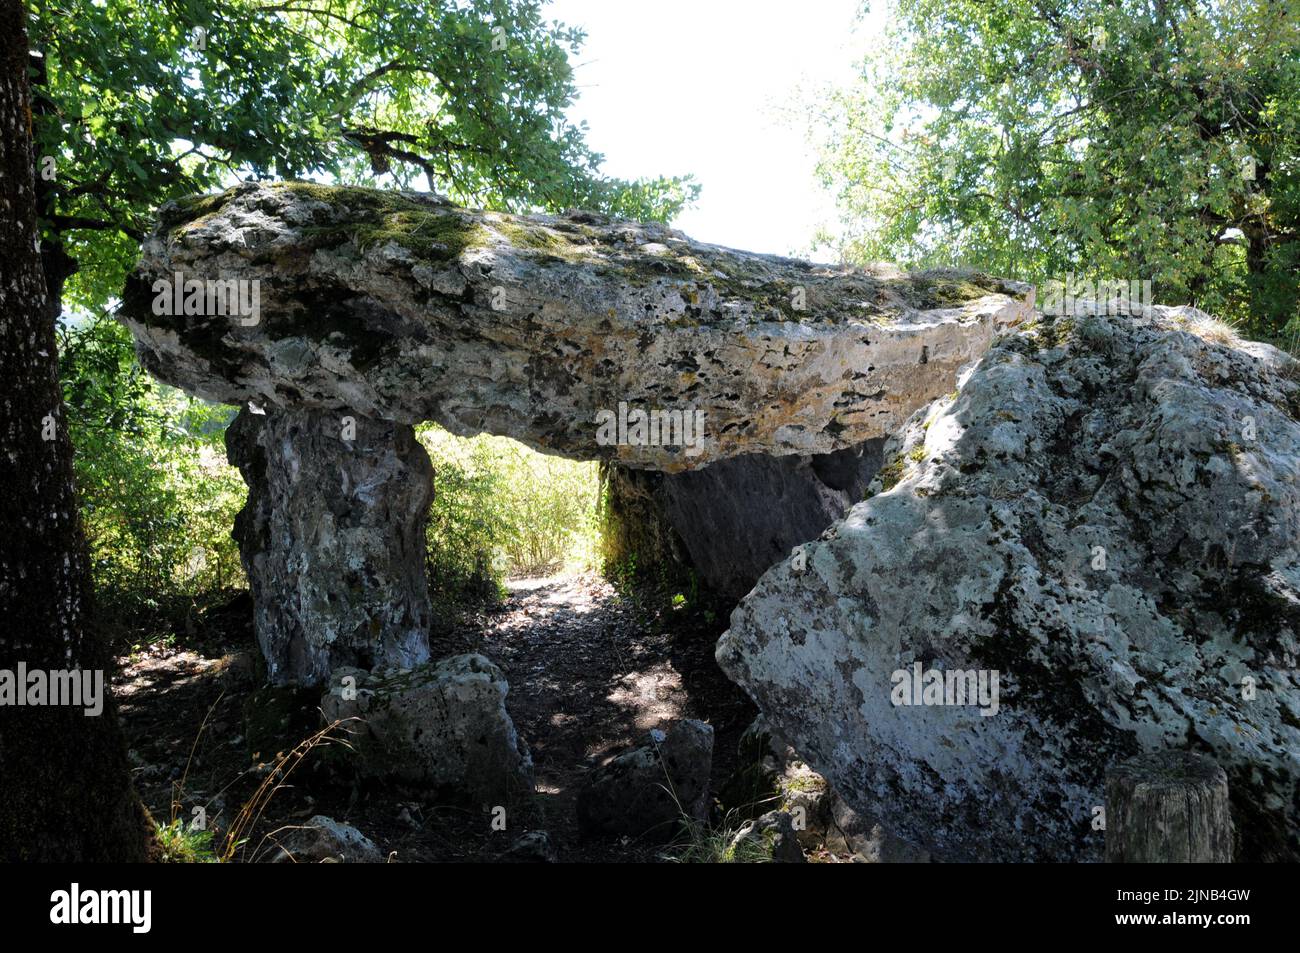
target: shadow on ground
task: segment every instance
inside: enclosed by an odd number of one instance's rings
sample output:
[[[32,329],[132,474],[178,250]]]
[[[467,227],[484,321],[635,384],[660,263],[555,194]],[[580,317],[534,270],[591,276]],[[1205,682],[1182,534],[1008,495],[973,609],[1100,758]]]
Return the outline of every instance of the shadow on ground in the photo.
[[[621,750],[644,742],[648,731],[680,717],[707,720],[715,729],[713,787],[720,785],[734,767],[736,742],[756,710],[718,668],[713,657],[714,643],[726,624],[726,617],[688,605],[674,608],[665,596],[623,596],[597,575],[514,580],[504,602],[469,614],[433,642],[434,657],[479,650],[502,666],[511,687],[506,706],[533,753],[538,794],[508,817],[506,831],[493,831],[490,807],[435,803],[410,792],[358,788],[341,780],[323,751],[312,751],[277,793],[237,856],[250,857],[272,845],[275,831],[321,813],[356,826],[398,861],[492,860],[526,830],[546,830],[561,861],[655,861],[665,853],[661,845],[630,840],[584,839],[577,829],[574,802],[587,772]],[[115,687],[130,745],[137,786],[156,819],[192,818],[195,806],[203,809],[219,840],[270,770],[277,755],[302,739],[318,722],[310,702],[279,711],[258,688],[261,677],[251,625],[251,605],[245,596],[193,617],[173,644],[157,643],[125,658]]]

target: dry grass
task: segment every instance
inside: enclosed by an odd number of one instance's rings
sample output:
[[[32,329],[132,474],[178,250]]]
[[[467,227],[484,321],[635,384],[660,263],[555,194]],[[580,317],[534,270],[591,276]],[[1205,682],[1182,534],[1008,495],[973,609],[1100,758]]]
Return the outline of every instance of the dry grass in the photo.
[[[241,808],[225,837],[219,857],[222,862],[231,862],[238,856],[240,860],[250,859],[247,842],[276,793],[286,785],[287,779],[309,753],[320,744],[340,744],[352,748],[341,734],[350,731],[342,726],[349,722],[360,721],[356,717],[334,721],[302,741],[287,753],[279,753],[272,768],[252,796]],[[258,844],[251,856],[255,858],[268,837],[273,836],[268,834]]]
[[[1233,324],[1203,313],[1196,313],[1192,315],[1182,314],[1175,315],[1174,320],[1178,327],[1195,335],[1208,343],[1229,347],[1239,347],[1244,341]]]

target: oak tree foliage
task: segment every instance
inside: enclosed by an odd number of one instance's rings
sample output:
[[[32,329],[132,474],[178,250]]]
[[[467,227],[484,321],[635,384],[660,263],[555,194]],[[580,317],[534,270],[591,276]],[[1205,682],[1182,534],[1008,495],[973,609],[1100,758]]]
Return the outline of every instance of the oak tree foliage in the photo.
[[[1275,334],[1296,319],[1300,279],[1300,0],[896,0],[890,35],[864,63],[859,81],[832,97],[826,108],[822,175],[837,195],[845,226],[842,249],[847,258],[969,266],[1032,281],[1066,276],[1151,281],[1157,302],[1195,304],[1263,334]]]

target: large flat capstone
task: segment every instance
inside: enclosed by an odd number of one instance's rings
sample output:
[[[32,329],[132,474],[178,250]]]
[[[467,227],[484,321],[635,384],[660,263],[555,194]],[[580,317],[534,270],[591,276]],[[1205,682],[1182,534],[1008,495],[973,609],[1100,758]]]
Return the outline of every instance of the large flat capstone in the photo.
[[[952,389],[959,371],[984,353],[996,332],[1027,317],[1033,304],[1030,286],[951,271],[915,274],[814,264],[698,243],[671,229],[582,214],[528,217],[464,210],[426,194],[290,183],[247,184],[225,193],[166,206],[127,285],[121,314],[152,374],[195,395],[232,404],[337,412],[407,424],[433,419],[456,433],[499,433],[552,453],[674,472],[745,453],[825,454],[892,433],[919,406]],[[637,416],[658,412],[657,427]]]

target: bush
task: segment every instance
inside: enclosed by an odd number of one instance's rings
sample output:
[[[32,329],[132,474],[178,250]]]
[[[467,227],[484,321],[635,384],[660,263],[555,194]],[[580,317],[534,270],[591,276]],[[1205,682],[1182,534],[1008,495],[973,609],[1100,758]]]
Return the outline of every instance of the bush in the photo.
[[[158,863],[217,863],[218,859],[213,848],[213,833],[206,830],[196,830],[186,827],[182,820],[174,819],[166,825],[156,825],[155,836],[158,849]]]
[[[485,435],[462,439],[433,424],[419,428],[419,434],[433,462],[435,489],[428,530],[430,580],[435,592],[448,599],[494,592],[505,577],[593,567],[598,547],[597,513],[600,490],[598,464],[572,461],[536,452],[508,438]]]
[[[128,331],[109,319],[98,318],[61,327],[61,373],[69,420],[82,514],[99,604],[108,617],[135,615],[246,583],[230,529],[247,493],[237,470],[225,463],[223,435],[235,409],[198,400],[150,379],[136,362]]]

